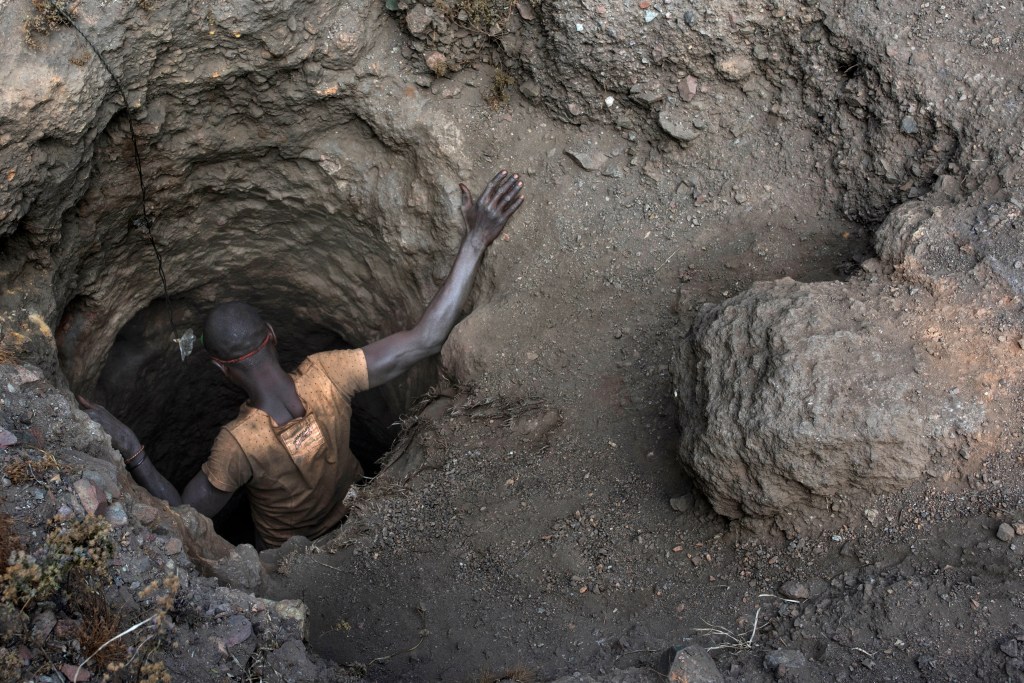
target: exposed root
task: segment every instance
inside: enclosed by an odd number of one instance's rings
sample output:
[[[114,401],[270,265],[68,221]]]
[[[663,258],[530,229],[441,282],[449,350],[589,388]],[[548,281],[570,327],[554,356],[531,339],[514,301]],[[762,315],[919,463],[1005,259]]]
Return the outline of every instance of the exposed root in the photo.
[[[735,633],[727,628],[708,624],[708,628],[702,628],[694,629],[700,634],[713,637],[724,638],[725,642],[707,648],[708,652],[721,649],[742,650],[753,650],[757,633],[761,608],[757,607],[755,614],[752,630],[748,633]]]

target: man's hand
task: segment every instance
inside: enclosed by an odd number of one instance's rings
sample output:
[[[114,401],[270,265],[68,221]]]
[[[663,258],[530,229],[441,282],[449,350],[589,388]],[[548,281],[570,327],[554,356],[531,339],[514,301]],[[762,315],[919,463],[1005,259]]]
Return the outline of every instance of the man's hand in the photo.
[[[132,430],[114,416],[103,406],[93,403],[81,396],[76,396],[81,408],[110,435],[112,446],[126,458],[137,452],[141,447],[139,440]]]
[[[503,169],[490,182],[476,201],[464,183],[459,185],[462,195],[462,212],[469,230],[468,238],[479,248],[486,248],[498,237],[508,220],[521,205],[525,199],[522,193],[523,184],[519,179],[518,174],[510,174]]]

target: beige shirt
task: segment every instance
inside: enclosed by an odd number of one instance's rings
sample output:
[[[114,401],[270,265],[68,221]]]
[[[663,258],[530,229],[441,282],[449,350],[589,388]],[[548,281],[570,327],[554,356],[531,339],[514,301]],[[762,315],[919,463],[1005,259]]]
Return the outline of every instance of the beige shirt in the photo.
[[[266,413],[247,402],[241,408],[238,417],[221,430],[202,469],[213,486],[225,492],[232,492],[245,485],[249,494],[255,528],[269,546],[276,547],[295,534],[315,539],[335,526],[345,514],[344,496],[352,484],[362,476],[362,469],[349,448],[351,401],[354,394],[368,388],[367,367],[362,349],[322,352],[308,357],[292,375],[299,396],[306,410],[306,415],[279,426]]]

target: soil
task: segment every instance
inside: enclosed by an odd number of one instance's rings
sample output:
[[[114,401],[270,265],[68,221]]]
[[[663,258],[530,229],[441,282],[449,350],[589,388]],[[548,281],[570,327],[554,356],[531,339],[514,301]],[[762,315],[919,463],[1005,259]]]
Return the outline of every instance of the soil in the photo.
[[[679,471],[676,451],[679,432],[668,365],[682,332],[701,303],[721,301],[757,281],[787,276],[804,281],[843,279],[872,254],[871,227],[845,219],[807,148],[780,131],[758,131],[744,148],[722,147],[713,162],[680,156],[671,173],[658,173],[641,152],[620,153],[622,178],[585,171],[565,150],[627,150],[623,136],[552,121],[518,100],[492,114],[483,103],[491,72],[464,70],[442,88],[453,97],[460,128],[492,143],[482,151],[474,175],[484,177],[498,159],[523,172],[532,206],[515,220],[489,256],[495,263],[498,294],[467,323],[487,351],[475,353],[475,384],[468,396],[460,394],[444,414],[414,426],[415,472],[394,482],[386,472],[365,490],[368,499],[347,530],[294,555],[272,581],[271,596],[301,596],[312,608],[312,649],[337,661],[364,663],[370,680],[491,680],[524,668],[544,680],[578,671],[594,674],[630,667],[658,668],[665,649],[695,643],[709,647],[727,680],[990,680],[1022,676],[1015,638],[1021,631],[1021,545],[995,539],[998,523],[1021,521],[1023,497],[1017,444],[993,457],[976,479],[924,482],[873,502],[869,519],[858,509],[847,526],[834,515],[817,534],[794,535],[745,530],[714,515]],[[806,666],[771,672],[764,654],[789,648],[806,654]],[[698,206],[684,175],[678,165],[719,177]]]
[[[395,259],[375,290],[368,274],[345,280],[354,292],[371,292],[338,314],[329,295],[275,308],[298,330],[313,321],[353,344],[406,319],[442,274],[454,235],[425,204],[455,191],[435,187],[456,173],[476,190],[500,167],[523,173],[528,203],[488,253],[474,307],[444,350],[442,366],[454,383],[438,380],[426,399],[407,409],[403,431],[380,473],[360,489],[356,509],[339,532],[262,557],[268,571],[256,592],[273,600],[299,598],[309,607],[306,641],[315,656],[287,655],[326,681],[343,675],[321,656],[370,681],[548,681],[580,673],[604,680],[665,680],[667,652],[694,644],[707,649],[728,681],[1024,681],[1024,437],[1014,419],[1021,382],[1008,363],[998,366],[1003,411],[992,413],[989,438],[901,490],[812,513],[793,509],[802,525],[754,524],[719,516],[680,466],[680,414],[671,366],[701,305],[723,303],[757,282],[786,277],[805,282],[862,278],[879,268],[909,297],[921,286],[875,251],[877,228],[894,207],[921,197],[985,208],[1019,197],[1019,89],[1024,21],[1019,13],[980,0],[963,6],[877,2],[855,7],[738,3],[696,14],[694,36],[682,31],[694,9],[665,1],[647,34],[644,7],[560,3],[519,14],[499,40],[462,40],[443,78],[427,70],[424,55],[452,44],[444,30],[414,30],[408,18],[418,5],[398,5],[369,55],[408,81],[372,112],[358,111],[385,133],[386,153],[366,142],[367,158],[387,158],[372,174],[358,158],[342,172],[373,185],[383,225],[407,205],[385,180],[393,171],[426,228],[384,226],[372,263]],[[120,283],[131,274],[103,271],[105,254],[12,229],[8,245],[55,269],[46,295],[34,295],[32,268],[11,268],[6,302],[43,301],[64,331],[15,360],[51,369],[59,347],[67,384],[93,388],[120,329],[157,296]],[[220,603],[211,579],[198,579],[178,613],[212,676],[249,674],[253,661],[297,639],[294,626],[268,626],[245,644],[241,669],[213,646],[214,623],[254,608],[237,595]],[[249,290],[260,277],[188,262],[196,231],[167,235],[168,269],[195,315],[212,299]],[[306,242],[320,240],[324,254],[373,242],[377,228],[356,196],[356,241],[312,231],[278,256],[309,295],[345,279],[336,273],[305,275]],[[421,100],[427,117],[464,140],[456,161],[439,162],[434,137],[395,138],[390,126],[415,128]],[[90,245],[109,218],[94,186],[64,232]],[[953,216],[949,254],[931,253],[963,282],[984,277],[957,260],[967,257],[969,222]],[[182,191],[173,157],[196,143],[183,134],[152,162],[167,197]],[[136,563],[152,541],[132,514],[124,549]],[[67,402],[16,426],[63,425],[77,419]],[[188,680],[200,680],[204,670],[167,644],[169,667]],[[392,410],[435,378],[433,364],[387,400]],[[12,484],[3,488],[7,512],[22,512],[35,492]],[[670,119],[692,74],[699,76],[686,122]],[[723,48],[757,44],[752,75]],[[1018,263],[1018,239],[990,244],[1001,263]],[[124,190],[132,168],[95,171],[95,177]],[[336,208],[327,200],[308,215],[311,225],[331,225]],[[982,295],[964,288],[948,301],[971,311]],[[493,84],[507,69],[519,84],[496,98]],[[991,334],[1017,336],[1021,311],[1016,298],[1010,323]],[[672,58],[688,45],[698,54],[685,70]],[[309,122],[326,138],[330,108]],[[237,135],[248,144],[277,145],[268,135]],[[21,522],[25,534],[44,523],[39,511]],[[391,321],[381,292],[402,299]],[[438,167],[445,171],[422,187],[411,180]],[[328,193],[303,177],[305,199]],[[87,291],[89,304],[75,312],[75,286]],[[172,554],[148,547],[156,569]],[[267,297],[298,286],[281,278]],[[164,339],[167,330],[150,328],[143,337]],[[124,131],[100,148],[111,154]],[[344,317],[366,316],[362,330]],[[126,500],[146,494],[126,485]],[[355,256],[340,271],[359,270]]]

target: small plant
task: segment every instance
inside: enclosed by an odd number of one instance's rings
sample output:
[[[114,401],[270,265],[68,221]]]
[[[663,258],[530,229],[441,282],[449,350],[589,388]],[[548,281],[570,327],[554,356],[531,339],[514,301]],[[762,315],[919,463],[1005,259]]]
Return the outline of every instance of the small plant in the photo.
[[[72,568],[100,577],[107,577],[107,563],[113,552],[113,542],[110,536],[110,525],[105,519],[91,516],[65,524],[56,519],[50,521],[51,528],[42,546],[33,554],[17,549],[11,556],[11,560],[0,579],[0,590],[3,600],[23,611],[35,602],[48,599],[64,586]]]
[[[509,102],[509,95],[508,91],[509,87],[515,84],[514,78],[508,74],[499,66],[494,72],[491,88],[484,97],[485,102],[494,110],[498,110]]]
[[[22,545],[21,540],[14,532],[12,524],[13,520],[10,516],[0,513],[0,570],[5,569],[7,567],[12,554],[17,550],[21,549]]]
[[[34,459],[24,455],[4,466],[4,474],[13,484],[18,485],[34,482],[41,483],[43,476],[53,471],[60,472],[60,466],[54,455],[46,451],[41,451],[42,457]]]
[[[67,17],[76,17],[78,5],[76,0],[32,0],[33,11],[25,21],[24,26],[24,41],[30,48],[38,48],[35,36],[47,35],[60,26],[67,25]]]
[[[0,647],[0,683],[14,683],[19,680],[22,663],[21,658],[15,649],[11,649]]]
[[[69,579],[67,592],[70,605],[81,616],[76,635],[83,652],[90,653],[97,652],[94,660],[99,667],[105,668],[127,659],[127,645],[121,641],[113,642],[101,651],[101,647],[117,635],[121,629],[121,617],[111,609],[102,591],[103,584],[94,576],[86,574],[78,570],[73,570]]]

